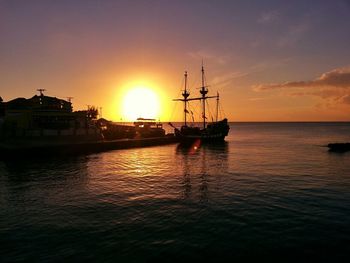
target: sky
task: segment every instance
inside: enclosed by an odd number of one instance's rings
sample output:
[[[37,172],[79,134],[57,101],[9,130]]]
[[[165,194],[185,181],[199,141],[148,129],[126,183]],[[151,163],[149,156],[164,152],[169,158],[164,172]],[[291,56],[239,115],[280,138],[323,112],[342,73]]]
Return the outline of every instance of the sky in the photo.
[[[32,97],[40,87],[46,90],[45,94],[62,98],[71,97],[74,109],[84,109],[89,105],[102,106],[103,117],[117,121],[126,118],[122,106],[129,90],[136,87],[150,88],[156,93],[160,101],[158,118],[164,121],[182,119],[182,106],[172,100],[180,95],[183,84],[183,73],[187,70],[191,96],[197,96],[200,83],[200,67],[203,59],[206,72],[206,78],[210,94],[220,93],[222,110],[229,121],[350,121],[350,0],[317,1],[305,0],[301,1],[197,0],[52,0],[0,0],[0,96],[6,101],[19,97]],[[138,99],[138,104],[142,104],[142,100]]]

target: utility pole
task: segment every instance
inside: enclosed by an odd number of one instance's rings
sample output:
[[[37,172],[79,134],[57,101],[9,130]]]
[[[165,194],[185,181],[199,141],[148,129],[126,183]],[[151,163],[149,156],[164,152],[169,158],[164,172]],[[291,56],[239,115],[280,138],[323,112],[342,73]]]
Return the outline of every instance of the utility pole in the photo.
[[[218,117],[219,105],[219,94],[217,91],[216,103],[217,101],[216,106],[216,123],[218,121]]]
[[[43,92],[47,90],[45,89],[38,89],[36,90],[40,92],[40,96],[44,96]]]
[[[205,83],[204,71],[203,60],[202,62],[202,67],[201,71],[202,75],[202,86],[200,92],[202,96],[203,104],[202,103],[203,110],[202,114],[203,122],[203,127],[205,130],[206,126],[206,111],[205,107],[206,99],[207,99],[206,94],[208,93],[208,89],[206,88]]]
[[[102,107],[100,107],[100,118],[102,118]]]

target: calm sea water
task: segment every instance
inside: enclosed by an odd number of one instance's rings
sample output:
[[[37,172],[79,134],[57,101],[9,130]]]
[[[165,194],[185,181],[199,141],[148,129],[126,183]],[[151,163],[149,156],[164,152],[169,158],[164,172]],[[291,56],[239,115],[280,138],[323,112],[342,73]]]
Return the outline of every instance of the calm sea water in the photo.
[[[113,262],[198,261],[202,260],[223,261],[261,259],[287,261],[320,259],[337,260],[350,259],[350,153],[338,154],[328,152],[324,145],[330,142],[350,141],[350,124],[342,123],[233,123],[225,144],[214,146],[203,146],[196,149],[179,148],[175,145],[114,151],[75,157],[0,161],[0,262],[24,261],[44,262],[83,261]]]

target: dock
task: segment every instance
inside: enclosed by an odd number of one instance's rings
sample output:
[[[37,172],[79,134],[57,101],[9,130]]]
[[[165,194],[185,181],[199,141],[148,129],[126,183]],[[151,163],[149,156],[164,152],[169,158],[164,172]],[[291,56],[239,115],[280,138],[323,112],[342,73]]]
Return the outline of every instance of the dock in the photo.
[[[113,150],[146,147],[174,144],[178,142],[178,139],[174,136],[169,135],[161,137],[128,139],[121,139],[106,141],[102,140],[100,141],[56,142],[55,141],[49,142],[48,141],[40,142],[23,141],[14,143],[10,142],[0,142],[0,159],[26,158],[32,156],[53,156],[57,155],[59,156],[70,155],[87,154],[100,152]]]

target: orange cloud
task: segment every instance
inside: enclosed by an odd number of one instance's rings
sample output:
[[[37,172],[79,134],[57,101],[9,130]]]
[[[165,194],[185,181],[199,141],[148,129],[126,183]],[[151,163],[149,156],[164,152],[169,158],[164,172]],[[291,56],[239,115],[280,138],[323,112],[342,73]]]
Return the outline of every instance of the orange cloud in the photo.
[[[346,105],[350,105],[350,67],[345,68],[339,68],[322,74],[321,76],[314,80],[308,81],[298,81],[281,83],[269,84],[264,84],[258,85],[253,87],[255,91],[283,90],[288,90],[287,95],[295,97],[312,96],[317,97],[322,99],[324,101],[320,105],[327,107],[325,108],[333,107],[340,104]]]
[[[281,83],[271,84],[264,84],[258,85],[253,87],[255,91],[259,91],[276,89],[295,88],[305,88],[320,87],[343,88],[350,88],[350,67],[335,69],[331,71],[324,73],[318,78],[314,80],[308,81],[298,81]]]
[[[346,104],[350,104],[350,94],[346,94],[348,95],[344,95],[344,96],[340,98],[340,102]]]

